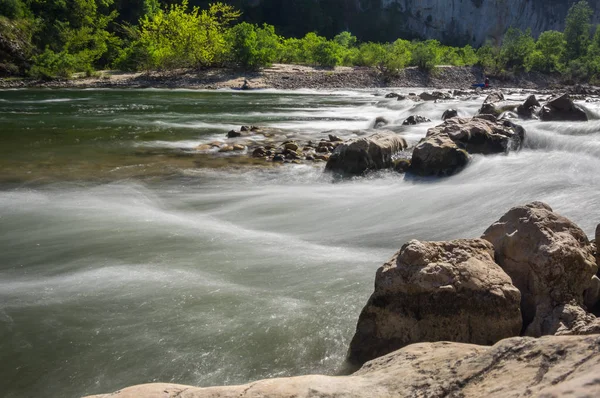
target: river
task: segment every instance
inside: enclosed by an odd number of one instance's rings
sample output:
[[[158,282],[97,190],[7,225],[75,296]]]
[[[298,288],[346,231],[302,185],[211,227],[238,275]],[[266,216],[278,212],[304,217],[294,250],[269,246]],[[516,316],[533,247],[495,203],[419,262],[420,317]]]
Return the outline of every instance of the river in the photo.
[[[381,95],[389,91],[245,91],[139,90],[0,90],[0,375],[0,390],[4,397],[67,397],[109,392],[134,384],[160,381],[203,386],[244,383],[262,378],[317,373],[334,374],[340,370],[361,309],[372,291],[375,271],[409,239],[439,240],[478,236],[512,206],[540,199],[580,225],[590,237],[600,219],[600,103],[583,103],[593,119],[587,123],[558,123],[524,122],[527,136],[524,150],[504,156],[476,156],[464,171],[449,178],[417,179],[387,171],[340,182],[322,173],[323,165],[256,166],[239,164],[230,159],[200,156],[192,149],[199,144],[224,137],[226,132],[243,124],[278,127],[305,138],[322,138],[326,129],[367,129],[378,115],[392,120],[392,128],[414,144],[425,135],[427,129],[439,123],[444,110],[453,106],[463,116],[475,114],[484,97],[438,103],[388,100]],[[399,125],[411,113],[429,117],[433,122],[407,128]],[[525,99],[524,94],[512,94],[510,98]]]

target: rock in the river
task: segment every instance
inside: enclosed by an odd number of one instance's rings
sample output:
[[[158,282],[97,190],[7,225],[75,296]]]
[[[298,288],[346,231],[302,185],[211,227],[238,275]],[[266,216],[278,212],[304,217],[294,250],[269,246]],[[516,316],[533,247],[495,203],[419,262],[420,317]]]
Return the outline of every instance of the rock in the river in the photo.
[[[202,388],[171,384],[145,384],[122,389],[111,394],[93,396],[88,398],[238,398],[365,398],[412,398],[416,397],[439,398],[455,397],[470,398],[514,398],[527,396],[545,398],[600,397],[600,384],[597,377],[600,373],[600,336],[557,337],[549,336],[540,339],[520,338],[506,339],[491,347],[444,342],[415,344],[365,364],[359,371],[350,376],[341,377],[314,375],[264,380],[251,383],[246,385]]]
[[[463,149],[472,154],[486,154],[503,153],[521,148],[525,133],[523,128],[508,121],[498,122],[494,117],[487,115],[481,115],[471,119],[453,118],[446,121],[442,124],[428,130],[427,137],[438,135],[447,135]]]
[[[424,92],[419,95],[419,98],[424,101],[432,101],[444,99],[448,99],[452,97],[449,93],[445,93],[438,91],[433,91],[435,92],[427,93],[429,92]]]
[[[389,98],[395,98],[399,99],[405,96],[403,96],[397,93],[393,92],[385,95],[385,98],[391,99]]]
[[[412,115],[405,119],[402,124],[404,125],[415,125],[420,123],[431,122],[431,120],[425,117],[418,115]]]
[[[375,121],[373,127],[377,129],[377,128],[381,128],[389,124],[391,122],[382,116],[380,116],[375,119]]]
[[[546,203],[534,202],[527,205],[513,208],[485,231],[482,237],[492,243],[495,249],[495,259],[511,278],[522,295],[521,307],[526,335],[537,337],[543,335],[552,334],[572,328],[578,321],[570,318],[586,313],[575,311],[570,307],[565,309],[565,305],[572,305],[576,307],[583,304],[583,295],[597,269],[593,248],[584,232],[576,225],[566,218],[557,214]],[[585,323],[590,319],[581,319]]]
[[[234,146],[230,145],[226,145],[222,147],[221,147],[218,152],[223,153],[225,153],[234,151]]]
[[[427,136],[414,148],[412,162],[412,171],[420,175],[450,175],[455,173],[467,164],[469,159],[468,154],[486,154],[503,153],[520,148],[524,139],[525,132],[522,127],[507,121],[498,122],[493,115],[480,115],[470,119],[456,117],[447,120],[442,124],[428,130]]]
[[[329,134],[328,137],[330,142],[343,142],[343,139],[338,136],[331,134]]]
[[[524,103],[520,105],[516,108],[516,112],[521,118],[530,119],[534,116],[536,112],[541,106],[535,95],[531,94],[533,95],[528,96],[528,97]]]
[[[227,135],[228,138],[235,138],[243,136],[241,131],[238,131],[232,130],[228,132]]]
[[[413,240],[404,245],[400,251],[377,271],[374,292],[360,315],[355,335],[351,342],[348,357],[349,362],[358,365],[408,345],[420,342],[449,341],[490,345],[504,338],[518,335],[522,326],[522,319],[519,307],[521,296],[506,273],[494,261],[494,248],[489,242],[480,239],[443,242],[424,242]]]
[[[267,156],[267,152],[265,148],[263,147],[259,147],[255,149],[252,154],[252,157],[258,158],[265,157]]]
[[[380,132],[367,137],[354,139],[342,144],[338,145],[329,159],[325,169],[338,174],[349,175],[360,175],[368,171],[384,169],[393,167],[392,156],[406,148],[407,144],[404,138],[392,132]]]
[[[501,92],[493,92],[486,97],[483,104],[478,113],[480,115],[493,115],[497,117],[503,113],[507,111],[514,111],[519,104],[518,102],[509,101],[505,101],[504,96]]]
[[[291,141],[293,142],[288,142],[284,143],[284,148],[289,150],[296,151],[298,150],[299,146],[295,141]]]
[[[586,112],[581,108],[573,103],[568,94],[563,94],[551,98],[543,105],[539,113],[539,116],[542,121],[587,121],[588,119]]]
[[[460,149],[458,146],[448,135],[441,134],[426,138],[419,143],[413,150],[411,165],[411,171],[419,175],[426,176],[446,176],[454,174],[459,171],[468,164],[470,158],[468,153],[464,149]]]
[[[446,120],[458,116],[458,111],[455,109],[448,109],[443,113],[442,118],[442,120]]]

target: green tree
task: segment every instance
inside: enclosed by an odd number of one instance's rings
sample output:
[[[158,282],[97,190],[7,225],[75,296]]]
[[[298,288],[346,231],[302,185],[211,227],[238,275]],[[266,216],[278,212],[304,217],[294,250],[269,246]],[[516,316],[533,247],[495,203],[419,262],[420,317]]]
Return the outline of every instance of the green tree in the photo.
[[[535,41],[531,35],[531,31],[529,28],[524,32],[515,28],[510,28],[505,35],[499,54],[499,60],[502,66],[508,69],[519,69],[524,68],[527,56],[533,52],[535,47]]]
[[[205,11],[195,7],[188,12],[188,1],[184,0],[181,4],[171,5],[169,9],[157,11],[154,15],[147,15],[140,21],[140,41],[131,45],[144,48],[147,53],[147,64],[141,66],[148,69],[152,68],[165,69],[188,67],[202,67],[222,64],[226,58],[229,45],[225,36],[230,23],[239,17],[240,13],[232,7],[219,2],[210,5]]]
[[[569,10],[565,22],[564,36],[566,43],[565,60],[568,61],[578,59],[585,55],[589,45],[590,41],[591,19],[593,12],[587,1],[581,0],[573,5]]]
[[[20,19],[25,17],[27,10],[26,5],[20,0],[0,0],[0,15],[12,19]]]
[[[412,56],[412,65],[416,66],[420,69],[429,71],[439,64],[440,56],[441,53],[440,44],[437,40],[428,40],[424,42],[417,42],[413,43]]]
[[[559,72],[563,68],[561,61],[564,55],[566,43],[562,32],[554,31],[546,31],[541,34],[536,42],[534,51],[527,55],[525,62],[525,69],[528,71],[535,71],[547,73],[554,72]]]
[[[351,33],[347,31],[343,31],[334,37],[334,41],[344,48],[350,48],[355,46],[357,42],[357,37],[352,35]]]

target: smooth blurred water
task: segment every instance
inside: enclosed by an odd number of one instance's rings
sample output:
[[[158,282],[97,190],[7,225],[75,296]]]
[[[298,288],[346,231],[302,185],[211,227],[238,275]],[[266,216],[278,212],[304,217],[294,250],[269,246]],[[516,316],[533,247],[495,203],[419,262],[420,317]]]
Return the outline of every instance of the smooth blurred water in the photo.
[[[339,182],[322,173],[322,166],[304,165],[264,167],[221,164],[209,168],[191,149],[200,143],[223,138],[227,131],[244,123],[277,127],[304,138],[322,138],[324,130],[368,128],[379,115],[394,122],[391,128],[414,143],[439,121],[444,110],[454,106],[464,117],[475,113],[484,97],[441,103],[416,103],[383,99],[382,92],[211,92],[176,90],[20,90],[0,92],[0,376],[0,389],[6,397],[65,397],[112,391],[133,384],[159,381],[206,386],[249,382],[259,378],[316,373],[334,374],[340,369],[360,311],[370,294],[376,269],[410,239],[439,240],[478,236],[510,207],[541,199],[591,233],[600,219],[600,125],[598,104],[585,104],[594,120],[587,123],[524,123],[528,136],[525,150],[505,156],[476,157],[462,173],[446,179],[416,179],[389,172]],[[401,127],[403,118],[416,113],[434,120],[424,125]]]

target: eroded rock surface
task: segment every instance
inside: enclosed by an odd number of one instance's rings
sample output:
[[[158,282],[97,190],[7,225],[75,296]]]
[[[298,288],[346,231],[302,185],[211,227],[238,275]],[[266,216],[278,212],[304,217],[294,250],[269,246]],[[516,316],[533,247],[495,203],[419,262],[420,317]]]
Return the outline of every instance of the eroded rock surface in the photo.
[[[377,271],[374,292],[360,315],[356,332],[350,346],[348,358],[350,363],[358,365],[410,344],[428,341],[451,341],[490,345],[504,338],[518,335],[523,324],[519,308],[520,294],[504,271],[493,260],[494,249],[490,243],[481,239],[444,242],[422,242],[414,240],[409,242]]]
[[[339,174],[348,175],[360,175],[368,171],[385,169],[394,167],[392,156],[408,147],[405,139],[393,132],[379,132],[368,137],[353,139],[337,146],[327,163],[326,170]]]
[[[92,398],[280,398],[357,398],[422,397],[432,398],[453,397],[476,398],[514,398],[526,396],[550,398],[600,397],[600,336],[555,337],[549,336],[538,339],[528,338],[513,338],[504,340],[492,347],[443,342],[415,344],[365,364],[359,371],[350,376],[338,377],[316,375],[264,380],[240,386],[201,388],[170,384],[149,384],[126,388],[111,394],[97,395]]]
[[[509,121],[498,122],[493,115],[480,115],[473,118],[462,118],[456,117],[448,119],[442,124],[428,130],[426,137],[414,148],[412,160],[412,171],[420,175],[450,175],[455,173],[467,164],[469,159],[468,154],[488,154],[503,153],[513,150],[520,149],[525,135],[524,128]]]
[[[569,330],[577,334],[585,329],[580,323],[588,324],[594,320],[586,316],[586,312],[578,309],[583,303],[583,294],[597,270],[593,247],[584,232],[570,220],[556,213],[546,204],[539,202],[534,202],[527,205],[513,208],[485,231],[482,237],[492,243],[495,249],[495,260],[512,279],[522,295],[521,309],[524,319],[525,335],[537,337],[543,335],[559,333],[564,334]]]

